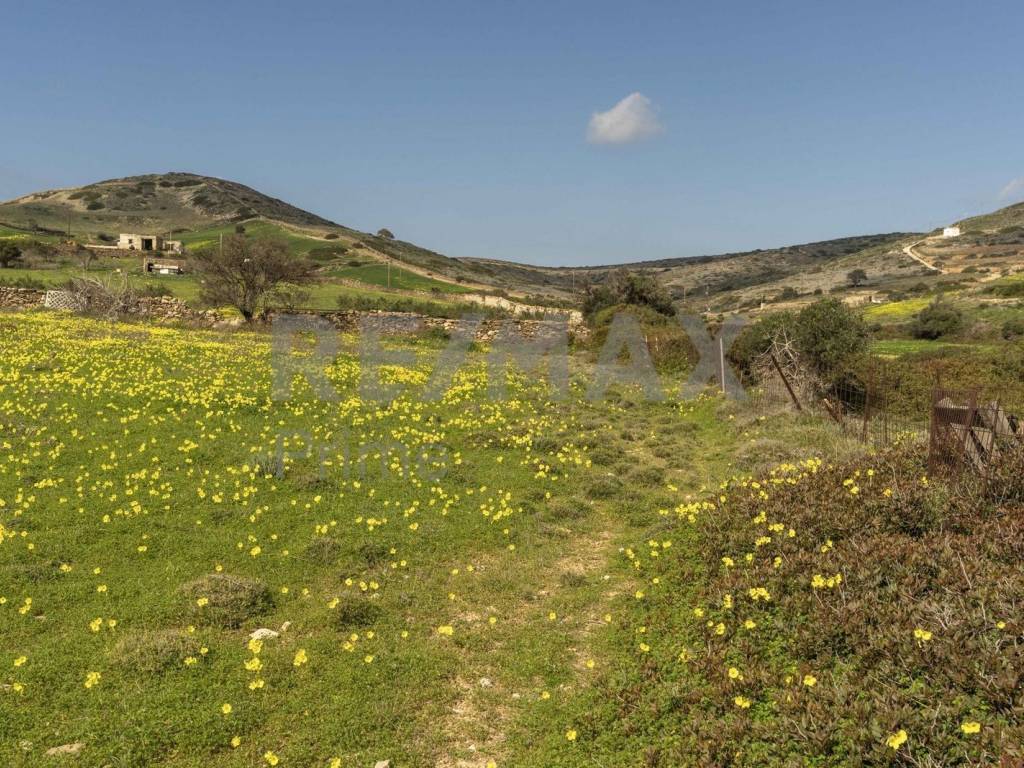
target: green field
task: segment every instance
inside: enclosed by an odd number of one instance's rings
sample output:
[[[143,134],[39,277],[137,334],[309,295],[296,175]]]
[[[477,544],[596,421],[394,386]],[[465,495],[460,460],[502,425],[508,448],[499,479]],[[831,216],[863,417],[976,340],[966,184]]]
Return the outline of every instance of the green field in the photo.
[[[45,242],[57,242],[60,238],[54,235],[30,233],[24,230],[4,226],[0,223],[0,240],[9,240],[20,241],[37,240]]]
[[[436,280],[395,266],[390,267],[390,278],[387,264],[374,263],[357,266],[335,267],[328,270],[330,276],[349,280],[353,280],[375,286],[384,287],[389,285],[393,289],[448,293],[466,293],[472,290],[459,285]]]
[[[312,249],[332,246],[336,241],[324,240],[299,234],[288,228],[273,222],[258,220],[251,220],[242,223],[246,234],[255,237],[266,237],[284,241],[293,253],[308,255]],[[232,223],[221,226],[174,234],[174,238],[179,239],[191,250],[216,246],[221,236],[228,237],[236,234],[236,225]]]
[[[306,287],[310,295],[300,308],[326,311],[339,309],[339,300],[352,300],[367,306],[375,305],[382,309],[402,309],[408,300],[396,291],[402,289],[429,291],[435,288],[436,297],[420,301],[429,305],[430,313],[441,315],[458,315],[468,307],[453,300],[457,294],[467,292],[461,286],[435,281],[398,268],[393,269],[392,292],[383,288],[387,278],[381,279],[386,266],[374,264],[356,268],[327,269],[320,274],[318,280]],[[117,270],[129,276],[134,286],[140,290],[151,288],[166,290],[172,295],[192,305],[199,305],[200,284],[196,275],[167,276],[143,274],[139,258],[100,256],[85,273],[79,265],[68,262],[54,267],[32,269],[20,267],[0,269],[0,285],[40,285],[44,287],[58,287],[75,278],[87,275],[104,279],[117,279]],[[341,276],[347,280],[366,283],[364,288],[340,282]]]
[[[342,403],[318,402],[301,393],[285,403],[270,401],[267,341],[257,335],[160,330],[35,314],[7,317],[0,396],[8,451],[25,459],[0,465],[2,601],[0,654],[5,666],[0,752],[5,765],[36,765],[45,746],[81,741],[83,765],[255,765],[270,751],[286,765],[366,764],[387,756],[397,765],[433,765],[443,754],[482,755],[519,765],[492,731],[539,717],[550,723],[543,737],[566,754],[574,748],[562,735],[580,713],[574,699],[587,678],[608,671],[602,630],[592,641],[599,664],[581,674],[577,656],[591,640],[593,610],[613,604],[607,588],[632,590],[634,578],[614,562],[618,540],[654,512],[631,511],[632,524],[611,496],[586,490],[600,476],[589,450],[638,424],[609,412],[551,408],[542,387],[517,379],[508,402],[490,403],[478,363],[462,371],[442,400],[431,405],[417,396],[438,348],[423,342],[410,347],[421,362],[389,369],[386,379],[411,389],[385,407],[355,397],[358,363],[344,355],[330,371]],[[708,424],[710,410],[684,415],[666,404],[643,418]],[[246,636],[260,626],[282,631],[255,651]],[[689,478],[721,469],[714,459],[670,474]],[[273,457],[276,444],[288,445],[283,477],[275,476]],[[45,452],[26,450],[43,433],[53,438]],[[653,498],[672,499],[664,483],[657,483]],[[483,713],[494,707],[504,712],[501,724]],[[322,474],[307,449],[329,462]],[[39,407],[60,401],[60,412]]]
[[[920,297],[871,306],[864,310],[865,320],[880,322],[904,322],[912,320],[921,310],[925,308],[933,301],[933,297]]]
[[[77,751],[74,765],[186,768],[229,766],[475,766],[635,766],[812,764],[845,767],[852,753],[882,764],[899,758],[903,728],[916,758],[982,765],[1020,735],[1020,717],[997,707],[1012,680],[977,689],[973,669],[1009,669],[1019,624],[1011,609],[1023,582],[991,546],[1014,537],[996,535],[984,546],[970,542],[972,585],[912,581],[929,610],[914,614],[870,581],[879,556],[861,557],[857,537],[871,533],[887,546],[918,546],[888,521],[914,520],[918,538],[941,524],[907,515],[949,506],[942,484],[924,482],[916,455],[847,465],[860,449],[819,418],[764,413],[704,395],[692,401],[643,402],[633,389],[615,387],[598,403],[580,397],[594,372],[585,352],[573,356],[571,397],[554,401],[543,377],[512,373],[505,398],[491,398],[484,350],[474,351],[432,397],[426,391],[442,342],[425,336],[394,339],[390,348],[413,356],[375,371],[391,390],[378,401],[359,387],[367,371],[350,336],[323,371],[337,396],[324,400],[298,376],[284,399],[273,399],[269,337],[111,323],[50,312],[0,315],[0,441],[0,764],[27,768],[56,762],[45,751],[62,746]],[[934,658],[909,636],[915,626],[935,634]],[[945,633],[954,604],[971,627]],[[902,589],[917,575],[900,570],[885,576]],[[913,679],[898,679],[890,660],[909,666]],[[868,601],[857,625],[843,611]],[[843,703],[854,697],[861,715],[851,720]],[[301,366],[308,355],[299,349],[284,359]],[[972,654],[959,654],[960,642],[979,643]],[[976,524],[960,517],[960,536]],[[275,633],[254,644],[256,629]]]
[[[972,349],[976,350],[980,348],[991,349],[992,345],[984,345],[917,339],[885,339],[871,342],[871,352],[876,355],[898,357],[903,355],[924,353],[960,349]]]

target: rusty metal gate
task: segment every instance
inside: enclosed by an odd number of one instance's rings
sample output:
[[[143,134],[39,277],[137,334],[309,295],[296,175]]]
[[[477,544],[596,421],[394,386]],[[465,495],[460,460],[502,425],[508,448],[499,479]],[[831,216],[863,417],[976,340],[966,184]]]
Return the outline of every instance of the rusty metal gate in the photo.
[[[992,465],[1001,452],[1012,442],[1024,441],[1024,422],[1016,415],[1004,407],[998,398],[980,403],[978,390],[952,390],[936,387],[933,393],[930,426],[929,449],[929,471],[933,473],[969,470],[986,478]]]

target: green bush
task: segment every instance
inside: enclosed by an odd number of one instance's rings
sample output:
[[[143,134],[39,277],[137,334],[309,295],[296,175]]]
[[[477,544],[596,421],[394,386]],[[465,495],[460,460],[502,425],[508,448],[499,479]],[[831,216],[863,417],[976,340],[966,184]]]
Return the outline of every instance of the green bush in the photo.
[[[670,296],[661,284],[649,274],[620,269],[609,274],[603,283],[592,287],[588,290],[583,302],[583,313],[588,317],[593,317],[602,310],[617,305],[624,305],[648,307],[658,313],[670,317],[675,316],[675,309]]]
[[[313,248],[308,252],[308,258],[314,261],[321,262],[326,262],[331,261],[344,255],[347,250],[342,244],[333,244],[328,246],[321,246]]]
[[[937,299],[920,312],[911,326],[911,333],[916,338],[934,340],[954,333],[961,328],[963,321],[963,315],[959,310],[941,299]]]
[[[746,327],[735,340],[729,350],[728,356],[743,378],[748,382],[752,382],[754,377],[753,366],[756,360],[770,348],[774,335],[781,330],[792,328],[795,318],[792,312],[781,312],[764,317]]]
[[[841,301],[834,299],[825,299],[806,306],[795,317],[794,337],[797,347],[807,363],[813,366],[821,377],[833,380],[844,373],[854,361],[866,352],[869,339],[869,330],[860,316]]]
[[[770,315],[745,328],[730,347],[729,356],[747,382],[752,380],[754,362],[770,348],[773,338],[783,330],[787,333],[806,363],[828,382],[836,382],[844,377],[866,351],[870,333],[861,317],[840,301],[831,298],[820,300],[804,307],[798,313],[782,312]]]
[[[1002,334],[1003,338],[1008,340],[1024,336],[1024,319],[1020,318],[1014,318],[1006,321],[1002,327]]]
[[[0,265],[4,268],[10,267],[21,260],[23,254],[21,250],[15,243],[8,241],[0,242]]]
[[[165,285],[159,284],[146,284],[138,292],[141,297],[150,297],[154,298],[161,297],[169,297],[174,295],[172,291]]]
[[[273,608],[273,596],[270,590],[262,581],[220,573],[214,573],[202,577],[181,587],[181,592],[186,598],[186,615],[192,622],[237,629],[247,621],[268,611]]]
[[[992,286],[985,291],[988,293],[1002,297],[1013,297],[1024,296],[1024,280],[1018,280],[1018,281]]]
[[[600,349],[605,344],[612,322],[617,315],[624,313],[634,316],[640,325],[653,365],[661,373],[677,374],[690,369],[697,359],[696,349],[681,325],[675,320],[646,305],[618,304],[601,309],[590,319],[593,330],[590,341],[591,348]]]
[[[0,277],[0,286],[41,290],[48,288],[47,284],[40,280],[29,277],[21,277],[14,279],[9,279]]]
[[[799,298],[799,292],[794,288],[790,286],[785,286],[777,297],[777,301],[787,301]]]

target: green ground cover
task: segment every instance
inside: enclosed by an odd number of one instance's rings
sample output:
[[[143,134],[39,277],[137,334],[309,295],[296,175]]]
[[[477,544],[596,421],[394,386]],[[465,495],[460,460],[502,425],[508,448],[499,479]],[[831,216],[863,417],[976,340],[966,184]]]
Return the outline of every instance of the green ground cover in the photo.
[[[895,758],[886,740],[905,726],[919,760],[942,753],[978,763],[1020,731],[1012,706],[996,717],[964,681],[907,690],[903,720],[883,703],[844,727],[825,753],[818,738],[795,738],[787,694],[820,697],[832,714],[858,692],[856,676],[842,675],[842,657],[790,645],[789,629],[814,613],[813,569],[830,576],[857,555],[813,514],[834,506],[841,521],[887,508],[886,480],[836,471],[819,487],[813,477],[857,452],[821,419],[761,412],[714,397],[643,403],[635,391],[613,388],[601,403],[581,398],[592,373],[589,356],[574,354],[572,397],[554,401],[542,377],[520,373],[507,377],[508,398],[489,398],[485,349],[476,349],[435,399],[424,396],[442,341],[418,336],[392,342],[413,359],[382,366],[378,375],[395,390],[379,401],[366,397],[356,340],[347,336],[326,373],[338,397],[325,401],[298,379],[286,399],[273,399],[268,336],[118,324],[49,313],[0,314],[0,708],[0,761],[7,766],[43,766],[48,748],[80,744],[75,764],[86,766],[363,766],[387,759],[394,766],[671,766],[695,764],[849,764],[850,753]],[[1002,616],[1010,584],[986,570],[981,585]],[[935,615],[900,616],[900,632],[914,622],[942,634]],[[963,718],[979,721],[982,737],[956,736]],[[790,481],[819,489],[806,498],[786,496]],[[823,547],[830,533],[847,560],[834,562]],[[871,595],[868,584],[851,578],[850,600]],[[967,656],[943,664],[970,675]],[[934,713],[941,740],[922,730]],[[249,640],[258,628],[278,633],[258,643]],[[985,664],[1016,647],[996,644]],[[935,710],[935,694],[960,703]],[[286,358],[297,365],[309,358],[299,349]]]

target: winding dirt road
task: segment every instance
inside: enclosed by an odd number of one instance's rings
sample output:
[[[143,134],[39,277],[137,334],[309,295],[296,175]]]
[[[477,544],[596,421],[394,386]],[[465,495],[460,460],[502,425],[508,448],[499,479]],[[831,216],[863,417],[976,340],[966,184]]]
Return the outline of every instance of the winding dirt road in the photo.
[[[936,266],[925,259],[914,250],[915,247],[926,241],[920,240],[903,247],[903,253],[927,268],[940,274],[946,274],[946,270]]]

